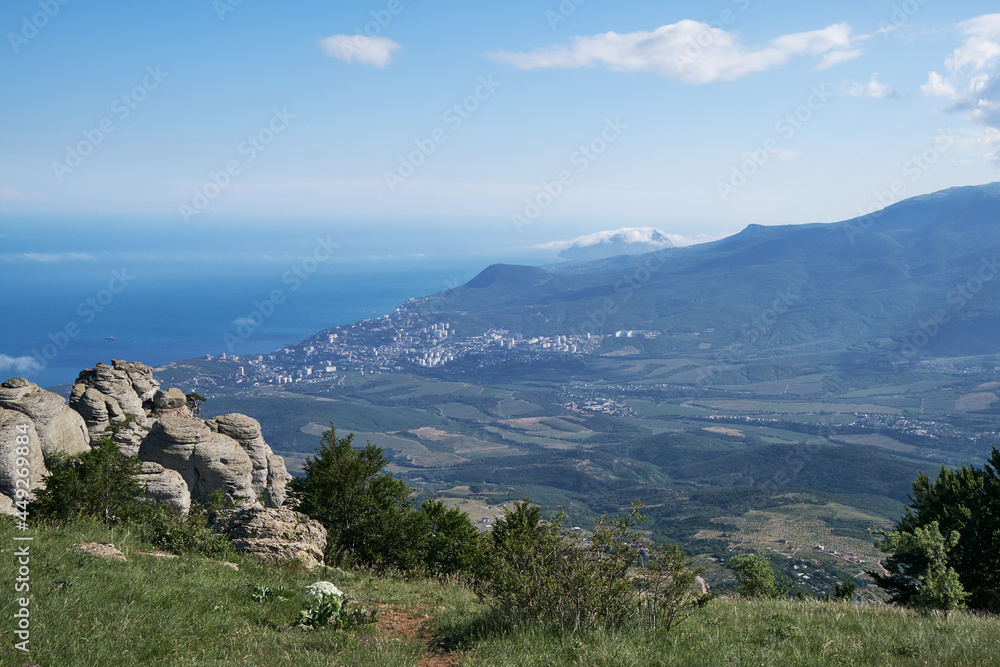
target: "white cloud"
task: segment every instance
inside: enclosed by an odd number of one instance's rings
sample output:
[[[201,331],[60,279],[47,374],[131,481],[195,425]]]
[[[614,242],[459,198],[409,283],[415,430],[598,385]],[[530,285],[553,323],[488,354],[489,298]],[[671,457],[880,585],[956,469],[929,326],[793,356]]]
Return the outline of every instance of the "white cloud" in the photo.
[[[637,244],[642,243],[655,247],[666,248],[673,247],[685,247],[717,240],[728,236],[728,234],[701,234],[690,236],[666,233],[654,228],[645,227],[641,228],[626,228],[603,231],[566,241],[557,241],[531,246],[532,249],[559,251],[574,247],[583,248],[610,242],[617,239],[625,243]],[[669,243],[654,240],[658,237],[666,238]]]
[[[945,80],[941,75],[934,71],[929,74],[928,82],[920,88],[921,93],[927,96],[957,98],[958,94],[953,84]]]
[[[321,47],[326,55],[348,63],[357,63],[382,68],[392,63],[393,53],[403,48],[400,44],[390,39],[383,37],[369,37],[362,35],[335,35],[321,40]]]
[[[31,356],[12,357],[5,354],[0,354],[0,373],[14,372],[22,375],[27,374],[41,370],[41,364]]]
[[[786,160],[792,160],[797,158],[801,156],[803,152],[796,150],[784,149],[778,148],[780,149],[776,149],[775,154],[779,159]]]
[[[508,63],[520,69],[576,68],[603,65],[611,70],[624,72],[649,71],[688,83],[703,83],[732,80],[787,63],[793,56],[806,55],[845,60],[861,54],[850,55],[851,27],[845,23],[835,24],[820,30],[784,35],[770,41],[767,46],[755,49],[744,45],[736,34],[694,20],[684,20],[654,30],[620,34],[613,32],[590,36],[574,37],[570,46],[555,46],[524,53],[496,52],[487,55],[495,60]]]
[[[1000,44],[984,37],[974,36],[967,39],[945,62],[947,69],[952,72],[958,72],[969,66],[974,70],[981,70],[993,64],[1000,56]]]
[[[865,53],[865,49],[855,49],[846,51],[842,50],[831,51],[825,54],[817,68],[819,70],[823,70],[838,64],[860,57]]]
[[[1000,13],[983,15],[957,24],[958,29],[963,33],[967,35],[974,36],[1000,38]]]
[[[1000,72],[997,68],[1000,64],[1000,14],[988,14],[957,24],[957,29],[966,39],[945,61],[945,66],[950,75],[946,78],[935,72],[930,73],[928,83],[921,87],[921,92],[927,95],[945,97],[954,100],[948,111],[965,113],[967,117],[983,126],[977,142],[988,147],[995,147],[1000,129]],[[994,150],[984,155],[985,160],[1000,164],[998,152]]]
[[[94,256],[87,253],[33,253],[6,254],[0,255],[0,262],[28,261],[46,264],[59,262],[68,260],[83,261],[92,261],[96,259]]]
[[[893,97],[895,94],[889,85],[882,83],[878,80],[878,73],[874,73],[867,84],[863,84],[858,82],[845,82],[842,88],[843,92],[849,95],[876,98]]]

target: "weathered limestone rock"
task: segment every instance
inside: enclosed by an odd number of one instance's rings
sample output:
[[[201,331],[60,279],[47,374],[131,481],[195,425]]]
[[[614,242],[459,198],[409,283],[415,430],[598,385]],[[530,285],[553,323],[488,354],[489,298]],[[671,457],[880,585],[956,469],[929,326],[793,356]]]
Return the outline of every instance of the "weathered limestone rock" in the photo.
[[[35,384],[24,379],[15,377],[8,380],[0,386],[0,407],[20,412],[33,422],[43,454],[59,451],[74,454],[89,450],[90,437],[83,419],[79,414],[66,405],[62,397],[42,389]]]
[[[320,523],[301,513],[286,509],[255,506],[233,510],[223,510],[210,513],[209,526],[226,535],[237,552],[254,555],[269,563],[298,560],[311,569],[323,565],[323,555],[326,547],[327,531]]]
[[[153,377],[151,368],[140,363],[113,360],[111,366],[99,362],[93,369],[85,370],[79,374],[77,382],[93,388],[107,396],[115,399],[123,412],[144,416],[146,408],[151,407],[151,403],[159,384]]]
[[[266,493],[266,506],[271,507],[282,507],[287,497],[286,486],[293,478],[287,471],[283,457],[269,452],[267,457],[268,461],[268,477]]]
[[[48,473],[44,463],[40,440],[33,423],[25,414],[16,411],[0,408],[0,495],[0,513],[13,514],[15,507],[17,479],[25,479],[15,474],[19,471],[28,468],[28,490],[33,498],[33,491],[44,486],[43,479]],[[27,458],[28,466],[17,465],[17,458]],[[26,447],[28,451],[26,456],[18,455],[19,447]],[[21,436],[21,444],[17,442]],[[19,487],[24,488],[23,482]]]
[[[207,503],[214,491],[221,490],[229,501],[239,503],[252,503],[256,500],[252,477],[253,464],[247,454],[237,442],[226,435],[214,432],[200,419],[175,416],[165,416],[155,422],[140,446],[138,455],[141,460],[158,463],[166,468],[178,471],[187,485],[192,500]]]
[[[140,363],[113,360],[111,367],[100,362],[92,369],[86,369],[79,374],[70,399],[70,406],[82,415],[92,436],[108,432],[110,422],[122,421],[128,415],[134,415],[134,421],[141,429],[132,428],[133,434],[115,435],[113,439],[126,451],[135,448],[137,439],[141,441],[151,424],[151,416],[156,408],[154,399],[159,392],[160,385],[153,377],[151,368]],[[175,413],[188,415],[186,407]]]
[[[245,415],[235,413],[219,416],[207,421],[207,425],[213,431],[229,436],[238,442],[253,462],[253,490],[257,497],[268,507],[281,507],[286,497],[285,487],[291,477],[285,468],[283,459],[275,455],[263,439],[259,422]]]
[[[93,436],[106,432],[111,421],[120,421],[126,417],[117,400],[93,388],[81,383],[76,383],[70,395],[70,407],[79,413],[86,423],[89,433]]]
[[[127,560],[123,553],[116,548],[112,543],[90,542],[81,542],[72,544],[71,549],[78,553],[103,558],[109,560],[117,560],[123,562]]]
[[[155,394],[153,401],[154,409],[155,413],[160,416],[171,414],[179,416],[191,416],[191,412],[187,405],[187,398],[183,391],[177,388],[171,388],[165,392],[159,389]]]
[[[190,510],[191,496],[187,485],[181,474],[175,470],[167,469],[158,463],[146,461],[142,463],[141,471],[138,477],[139,483],[145,488],[145,497],[158,503],[163,503],[171,506],[186,514]]]

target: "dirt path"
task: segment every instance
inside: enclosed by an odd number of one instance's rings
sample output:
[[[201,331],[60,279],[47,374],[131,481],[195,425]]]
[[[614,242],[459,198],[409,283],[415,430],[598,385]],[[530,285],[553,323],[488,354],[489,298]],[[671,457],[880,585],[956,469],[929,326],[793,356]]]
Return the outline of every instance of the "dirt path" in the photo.
[[[418,661],[418,666],[423,667],[449,667],[456,664],[461,655],[452,653],[444,654],[438,654],[432,653],[429,645],[433,638],[433,618],[423,610],[415,608],[399,608],[385,604],[378,609],[378,620],[383,634],[389,637],[408,638],[417,638],[423,642],[428,653]]]

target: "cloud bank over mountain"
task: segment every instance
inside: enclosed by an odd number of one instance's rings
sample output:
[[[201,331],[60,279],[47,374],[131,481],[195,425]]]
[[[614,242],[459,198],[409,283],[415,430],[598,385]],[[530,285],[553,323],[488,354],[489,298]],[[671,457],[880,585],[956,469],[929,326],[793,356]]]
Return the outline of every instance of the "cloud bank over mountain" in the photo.
[[[564,259],[579,260],[597,259],[626,254],[638,254],[660,250],[672,247],[683,247],[715,240],[722,237],[702,234],[695,237],[686,237],[675,234],[668,234],[652,227],[624,228],[599,232],[584,236],[568,241],[558,241],[533,246],[537,249],[559,251],[559,257]]]

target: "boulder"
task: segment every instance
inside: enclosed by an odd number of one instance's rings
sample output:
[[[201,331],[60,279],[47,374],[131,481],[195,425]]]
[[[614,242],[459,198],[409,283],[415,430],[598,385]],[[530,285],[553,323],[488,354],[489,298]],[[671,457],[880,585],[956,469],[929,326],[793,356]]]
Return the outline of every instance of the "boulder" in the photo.
[[[185,514],[190,510],[191,498],[187,483],[178,471],[165,468],[157,462],[143,462],[138,479],[145,490],[145,498],[160,503],[168,504]]]
[[[71,549],[79,554],[93,556],[109,560],[115,560],[123,562],[127,560],[123,553],[116,548],[112,543],[92,542],[81,542],[72,544]]]
[[[139,448],[138,455],[141,460],[156,463],[180,473],[188,488],[192,501],[208,503],[213,492],[220,489],[228,501],[234,503],[252,503],[256,500],[252,477],[253,463],[237,441],[223,434],[214,432],[200,419],[167,415],[155,422]]]
[[[0,407],[19,412],[28,417],[34,425],[42,452],[46,455],[56,451],[62,451],[72,455],[89,450],[90,437],[84,420],[77,412],[67,406],[63,398],[54,393],[43,390],[35,384],[24,379],[14,377],[0,385]]]
[[[245,415],[234,413],[216,417],[205,422],[211,430],[228,436],[236,440],[248,455],[253,464],[252,476],[254,493],[267,507],[280,507],[286,498],[285,487],[291,477],[285,468],[283,459],[275,455],[263,439],[259,422]]]
[[[190,416],[191,412],[187,405],[187,398],[183,391],[177,388],[171,388],[165,392],[159,389],[155,394],[153,400],[154,412],[159,416],[170,414],[182,416]]]
[[[26,467],[28,471],[28,486],[29,498],[33,498],[33,491],[44,486],[44,478],[48,473],[44,463],[40,440],[32,421],[21,412],[0,408],[0,514],[12,514],[19,509],[15,506],[17,487],[25,488],[23,483],[18,485],[17,480],[24,478],[14,474]],[[18,458],[24,458],[29,462],[27,466],[17,465]],[[23,447],[28,448],[26,457],[24,450],[18,451]]]
[[[310,569],[323,565],[323,557],[326,545],[327,531],[320,523],[301,513],[286,509],[262,507],[258,504],[251,507],[211,512],[209,516],[209,526],[226,535],[237,552],[254,555],[269,563],[297,560]]]

